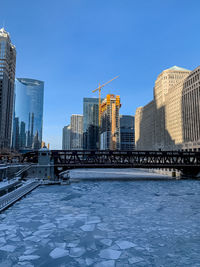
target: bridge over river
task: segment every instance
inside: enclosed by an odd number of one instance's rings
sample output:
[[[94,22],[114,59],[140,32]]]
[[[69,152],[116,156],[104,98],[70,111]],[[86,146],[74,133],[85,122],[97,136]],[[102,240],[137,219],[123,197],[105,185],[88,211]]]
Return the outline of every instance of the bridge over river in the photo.
[[[200,152],[167,151],[124,151],[114,150],[116,151],[100,150],[97,151],[93,150],[52,150],[48,152],[51,159],[51,163],[54,167],[55,174],[58,174],[60,171],[77,168],[163,168],[180,170],[184,175],[197,175],[200,171]],[[38,162],[38,151],[24,154],[23,161],[30,162]],[[41,155],[46,155],[44,150]]]

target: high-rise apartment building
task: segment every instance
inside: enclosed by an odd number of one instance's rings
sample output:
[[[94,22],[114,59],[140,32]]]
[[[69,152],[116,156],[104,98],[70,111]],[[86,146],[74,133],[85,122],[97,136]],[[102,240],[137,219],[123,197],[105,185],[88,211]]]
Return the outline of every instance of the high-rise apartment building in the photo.
[[[135,119],[136,137],[136,149],[141,150],[159,150],[157,149],[166,150],[200,150],[200,81],[200,66],[191,72],[192,71],[177,67],[173,67],[162,72],[157,78],[154,90],[154,100],[145,106],[143,107],[139,107],[136,111]]]
[[[99,115],[99,99],[97,98],[84,98],[83,101],[83,148],[87,150],[94,149],[99,149],[99,123],[98,119]]]
[[[100,149],[108,149],[113,150],[120,149],[120,125],[119,112],[121,104],[120,103],[120,96],[116,96],[112,94],[110,94],[102,101],[101,108],[101,124],[100,145]]]
[[[71,131],[71,148],[72,150],[76,150],[83,149],[83,115],[73,114],[71,117],[71,123],[70,121]]]
[[[44,82],[38,80],[23,78],[17,78],[15,84],[15,100],[14,117],[13,124],[12,143],[12,147],[17,150],[30,149],[40,149],[42,140],[43,116],[43,106],[44,86]]]
[[[11,42],[10,37],[8,31],[7,33],[3,27],[0,30],[0,149],[5,148],[10,148],[11,142],[12,119],[13,112],[14,84],[15,78],[16,56],[16,51],[15,47]]]
[[[63,128],[62,141],[62,149],[65,150],[70,150],[71,148],[71,127],[72,126],[68,125]]]
[[[135,148],[135,138],[134,121],[134,116],[128,115],[120,115],[120,149],[123,150],[134,150]]]

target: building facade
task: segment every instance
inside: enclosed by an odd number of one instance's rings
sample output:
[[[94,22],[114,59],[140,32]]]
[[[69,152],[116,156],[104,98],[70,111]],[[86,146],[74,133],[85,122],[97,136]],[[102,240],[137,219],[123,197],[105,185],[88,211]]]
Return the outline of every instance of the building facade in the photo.
[[[139,150],[150,150],[155,149],[155,101],[150,101],[146,106],[137,108],[135,115],[135,141],[136,149]]]
[[[100,145],[100,149],[104,150],[107,149],[113,150],[120,149],[120,126],[119,111],[121,106],[120,101],[120,96],[116,96],[112,94],[110,94],[102,101],[101,108],[101,124]]]
[[[63,128],[62,141],[62,149],[65,150],[70,150],[71,148],[71,127],[72,126],[68,125]]]
[[[3,27],[0,30],[0,149],[6,149],[10,148],[11,144],[11,139],[12,121],[13,115],[14,95],[15,72],[16,64],[16,51],[15,47],[11,42],[10,37],[8,31],[7,33]]]
[[[95,149],[99,149],[99,123],[98,119],[99,115],[99,99],[97,98],[84,98],[83,101],[83,148],[87,150]]]
[[[120,149],[123,150],[134,150],[135,148],[135,138],[134,121],[134,116],[128,115],[120,115]]]
[[[145,106],[143,107],[139,107],[136,111],[135,123],[136,131],[136,149],[141,150],[191,150],[195,151],[200,150],[200,73],[200,66],[191,72],[190,71],[176,66],[162,72],[157,78],[154,89],[154,100]]]
[[[83,149],[83,115],[73,114],[71,117],[71,123],[70,121],[71,131],[71,135],[70,137],[71,141],[71,145],[70,145],[72,150],[76,150]]]
[[[17,150],[30,149],[30,148],[34,149],[38,149],[41,147],[42,139],[43,117],[43,108],[44,86],[44,82],[38,80],[23,78],[17,78],[15,84],[15,100],[14,117],[13,124],[12,143],[12,147]]]
[[[197,68],[192,71],[185,81],[183,86],[182,99],[182,110],[183,126],[184,124],[183,131],[183,149],[189,151],[200,151],[200,66],[197,67]]]

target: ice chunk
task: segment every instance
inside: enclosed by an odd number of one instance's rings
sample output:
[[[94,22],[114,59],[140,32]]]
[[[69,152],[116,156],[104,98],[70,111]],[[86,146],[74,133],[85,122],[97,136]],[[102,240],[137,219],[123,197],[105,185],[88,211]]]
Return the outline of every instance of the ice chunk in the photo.
[[[132,257],[128,259],[129,263],[132,264],[137,263],[143,261],[143,259],[139,257]]]
[[[26,261],[39,259],[41,257],[38,255],[24,255],[26,256],[21,256],[19,257],[19,261]]]
[[[67,256],[68,254],[69,256],[69,254],[68,250],[63,249],[63,248],[58,247],[51,251],[51,253],[49,255],[54,259],[55,259]]]
[[[100,240],[101,243],[108,246],[111,246],[112,242],[112,240],[108,239],[104,239]]]
[[[86,258],[85,262],[86,260],[86,265],[89,266],[93,264],[94,262],[94,260],[90,258]]]
[[[85,252],[85,249],[82,247],[75,247],[77,248],[72,248],[71,247],[69,256],[74,257],[78,257],[82,256]]]
[[[68,247],[72,248],[77,246],[78,245],[80,241],[79,240],[75,240],[67,244],[67,248]]]
[[[40,238],[37,236],[29,236],[24,239],[26,242],[28,240],[29,241],[36,242],[36,243],[40,242],[41,238]]]
[[[128,241],[118,241],[114,242],[121,248],[119,249],[126,249],[131,248],[137,246],[133,243]]]
[[[24,252],[24,255],[28,255],[33,253],[37,250],[33,248],[30,248],[28,249]]]
[[[94,230],[95,226],[94,224],[86,224],[81,227],[80,228],[84,231],[89,232]]]
[[[6,245],[2,247],[0,247],[0,250],[8,252],[14,252],[16,248],[16,246],[10,245]]]
[[[100,255],[101,258],[110,259],[114,260],[119,258],[121,254],[121,252],[117,250],[109,249],[103,249],[105,250],[101,250],[99,255]]]
[[[6,239],[3,237],[0,238],[0,243],[6,243]]]
[[[91,224],[100,223],[101,221],[101,220],[98,216],[94,216],[89,218],[88,217],[87,224]]]
[[[57,226],[53,223],[48,223],[44,224],[40,226],[39,227],[40,230],[47,229],[51,229],[56,227]]]
[[[113,260],[109,260],[107,261],[103,261],[98,263],[93,266],[97,267],[115,267],[115,261]]]
[[[49,236],[52,232],[51,230],[39,230],[35,232],[34,231],[33,235],[43,237],[41,238],[45,238]]]
[[[65,249],[66,245],[66,243],[61,243],[57,242],[55,243],[56,247],[58,247],[64,249]]]

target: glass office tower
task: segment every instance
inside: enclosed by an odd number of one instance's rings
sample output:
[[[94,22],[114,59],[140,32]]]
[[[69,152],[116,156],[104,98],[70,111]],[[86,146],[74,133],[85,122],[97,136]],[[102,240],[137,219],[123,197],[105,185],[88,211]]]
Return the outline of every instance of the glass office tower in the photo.
[[[87,150],[94,149],[99,149],[99,127],[98,123],[99,109],[99,99],[97,98],[83,98],[83,148]]]
[[[44,86],[44,82],[42,81],[24,78],[17,78],[15,82],[15,104],[13,124],[12,147],[17,150],[30,149],[38,149],[41,147],[42,137],[43,115],[43,108]]]

